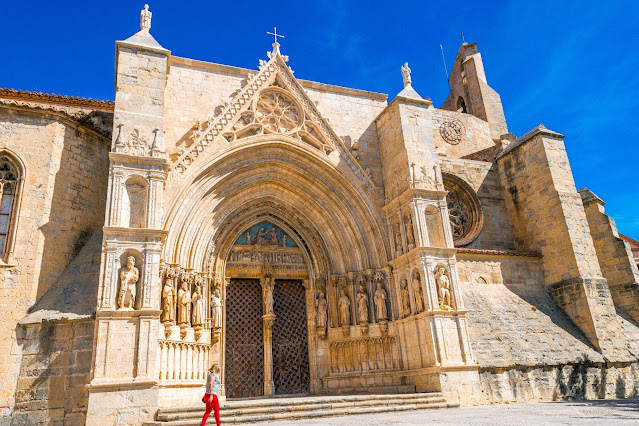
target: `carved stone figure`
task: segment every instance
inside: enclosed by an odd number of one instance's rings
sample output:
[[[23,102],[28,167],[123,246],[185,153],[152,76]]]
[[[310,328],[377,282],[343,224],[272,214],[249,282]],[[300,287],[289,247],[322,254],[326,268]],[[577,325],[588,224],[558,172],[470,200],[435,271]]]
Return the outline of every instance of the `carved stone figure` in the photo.
[[[414,247],[415,245],[414,229],[413,227],[412,218],[410,215],[407,217],[406,224],[408,241],[409,245]]]
[[[413,276],[413,280],[411,284],[413,290],[415,301],[415,309],[416,313],[420,313],[425,310],[424,303],[424,298],[421,281],[420,277],[419,272],[416,271]]]
[[[204,323],[204,301],[201,292],[200,286],[196,284],[192,297],[193,310],[192,311],[192,326],[202,326]]]
[[[265,314],[273,314],[273,296],[274,278],[266,276],[264,279],[263,295]]]
[[[246,240],[246,245],[251,245],[251,241],[250,232],[248,231],[244,234],[245,242]]]
[[[451,308],[451,291],[450,280],[447,274],[446,268],[442,266],[438,266],[435,277],[438,288],[439,301],[440,307],[445,308]]]
[[[255,241],[255,243],[259,245],[267,245],[267,239],[266,241],[267,233],[262,226],[258,232]]]
[[[357,304],[358,316],[359,322],[365,324],[369,322],[368,296],[364,290],[364,287],[360,285],[357,296]]]
[[[351,323],[350,318],[350,307],[351,303],[349,298],[345,293],[344,289],[340,289],[340,297],[338,302],[340,326],[344,327],[345,326],[350,326]]]
[[[287,235],[283,235],[282,238],[281,245],[282,247],[286,247],[287,245],[287,241],[288,237]]]
[[[222,310],[220,294],[220,290],[216,288],[213,292],[211,297],[212,319],[212,329],[222,329]]]
[[[148,4],[145,4],[143,9],[140,14],[140,26],[141,30],[148,33],[150,29],[151,25],[152,14],[149,10],[149,8]]]
[[[118,300],[119,309],[134,309],[136,293],[136,285],[139,279],[139,272],[135,265],[135,259],[132,255],[127,258],[127,266],[121,270],[120,275],[121,285]]]
[[[403,246],[402,241],[401,232],[398,227],[396,231],[395,236],[396,250],[398,254],[403,254]]]
[[[177,297],[178,307],[178,324],[189,324],[190,320],[191,294],[189,287],[189,283],[188,272],[184,272],[180,278],[181,282]]]
[[[317,311],[317,315],[316,320],[317,327],[326,327],[327,321],[327,302],[324,296],[324,293],[320,291],[319,296],[316,302]]]
[[[375,302],[377,317],[378,320],[387,320],[388,318],[387,307],[386,303],[387,295],[386,291],[382,287],[381,282],[377,282],[377,287],[374,298]]]
[[[279,241],[277,233],[274,227],[270,229],[269,234],[268,234],[270,239],[269,244],[272,245],[279,245]]]
[[[407,62],[405,62],[405,63],[401,68],[403,78],[403,82],[404,86],[405,87],[411,84],[412,83],[411,74],[411,70],[409,67]]]
[[[174,282],[176,275],[175,267],[168,266],[164,272],[164,284],[162,292],[162,311],[161,322],[175,322],[176,302],[176,295],[174,287]]]
[[[403,317],[409,316],[411,312],[410,303],[410,293],[409,293],[407,280],[404,278],[401,282],[401,295],[402,309]]]

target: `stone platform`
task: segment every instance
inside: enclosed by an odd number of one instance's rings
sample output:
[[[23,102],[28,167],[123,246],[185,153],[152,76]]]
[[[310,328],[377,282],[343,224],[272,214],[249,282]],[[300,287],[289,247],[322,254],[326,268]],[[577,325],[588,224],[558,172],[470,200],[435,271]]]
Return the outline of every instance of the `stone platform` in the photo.
[[[423,393],[392,395],[313,396],[258,399],[231,400],[222,403],[220,414],[223,424],[236,424],[307,419],[323,417],[346,416],[351,415],[398,412],[415,410],[458,407],[459,403],[449,403],[441,393]],[[181,426],[200,425],[204,409],[204,404],[177,408],[170,408],[159,409],[155,421],[143,423],[146,426]],[[212,414],[208,423],[215,424]]]

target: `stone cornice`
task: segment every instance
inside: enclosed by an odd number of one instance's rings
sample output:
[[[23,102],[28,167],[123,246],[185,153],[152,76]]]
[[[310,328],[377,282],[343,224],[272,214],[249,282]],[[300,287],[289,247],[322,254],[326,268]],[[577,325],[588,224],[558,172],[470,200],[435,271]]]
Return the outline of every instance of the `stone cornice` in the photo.
[[[384,103],[388,98],[387,94],[359,89],[349,88],[341,86],[323,83],[300,79],[297,80],[306,90],[306,88],[361,97],[376,100]],[[185,66],[212,71],[218,71],[243,76],[256,73],[256,70],[214,63],[181,57],[172,56],[170,60],[172,66]]]
[[[114,110],[114,102],[106,100],[102,100],[62,95],[44,93],[40,92],[19,90],[7,88],[0,88],[0,98],[22,100],[34,102],[66,106],[91,109],[98,111],[108,112],[112,113]]]
[[[543,254],[535,252],[512,251],[506,250],[486,250],[480,249],[460,248],[456,250],[459,255],[479,255],[502,256],[507,256],[511,257],[513,256],[522,257],[541,258]]]
[[[65,106],[49,105],[42,103],[31,102],[26,100],[10,99],[4,99],[0,98],[0,108],[31,114],[42,114],[51,116],[61,120],[75,127],[80,126],[108,146],[111,147],[111,136],[110,132],[104,131],[98,128],[89,121],[83,119],[87,114],[81,113],[75,114],[68,110],[69,106]]]

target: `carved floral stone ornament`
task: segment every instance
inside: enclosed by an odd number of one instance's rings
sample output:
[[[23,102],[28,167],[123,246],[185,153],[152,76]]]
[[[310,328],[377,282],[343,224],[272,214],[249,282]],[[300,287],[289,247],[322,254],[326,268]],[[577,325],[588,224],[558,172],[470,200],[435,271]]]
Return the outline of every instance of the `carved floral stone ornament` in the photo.
[[[270,88],[263,91],[256,100],[255,113],[257,121],[263,126],[264,132],[273,133],[287,133],[297,128],[302,123],[303,114],[299,107],[290,95],[280,89],[274,88]]]
[[[465,133],[465,128],[463,124],[459,119],[455,119],[445,121],[440,125],[439,130],[440,134],[445,141],[450,144],[455,145],[459,144],[462,140],[462,138]]]
[[[473,241],[480,233],[483,225],[483,214],[481,206],[477,196],[470,186],[460,179],[453,175],[443,174],[444,189],[448,192],[446,199],[449,213],[449,217],[455,246],[461,246],[466,245]]]

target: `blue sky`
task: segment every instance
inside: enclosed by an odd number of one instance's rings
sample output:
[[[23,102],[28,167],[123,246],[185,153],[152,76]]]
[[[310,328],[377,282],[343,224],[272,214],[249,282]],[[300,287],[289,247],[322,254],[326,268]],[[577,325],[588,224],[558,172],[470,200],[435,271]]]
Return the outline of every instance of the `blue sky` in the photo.
[[[243,1],[225,2],[149,1],[153,17],[151,33],[163,46],[179,56],[255,69],[260,58],[265,59],[273,38],[265,33],[275,27],[286,37],[282,42],[282,52],[290,56],[290,64],[299,78],[386,93],[392,97],[402,89],[401,64],[409,61],[415,89],[423,96],[430,96],[438,107],[448,94],[440,50],[442,43],[449,70],[461,41],[462,30],[468,42],[477,42],[483,58],[489,84],[500,93],[510,131],[519,136],[540,123],[567,136],[565,141],[577,187],[588,187],[606,202],[606,212],[616,219],[619,231],[639,240],[638,195],[634,167],[638,167],[639,55],[633,50],[639,40],[639,4],[635,1],[435,1]],[[126,38],[139,30],[139,12],[144,2],[120,1],[57,1],[3,2],[2,61],[0,68],[0,86],[20,89],[112,100],[114,96],[114,41]]]

